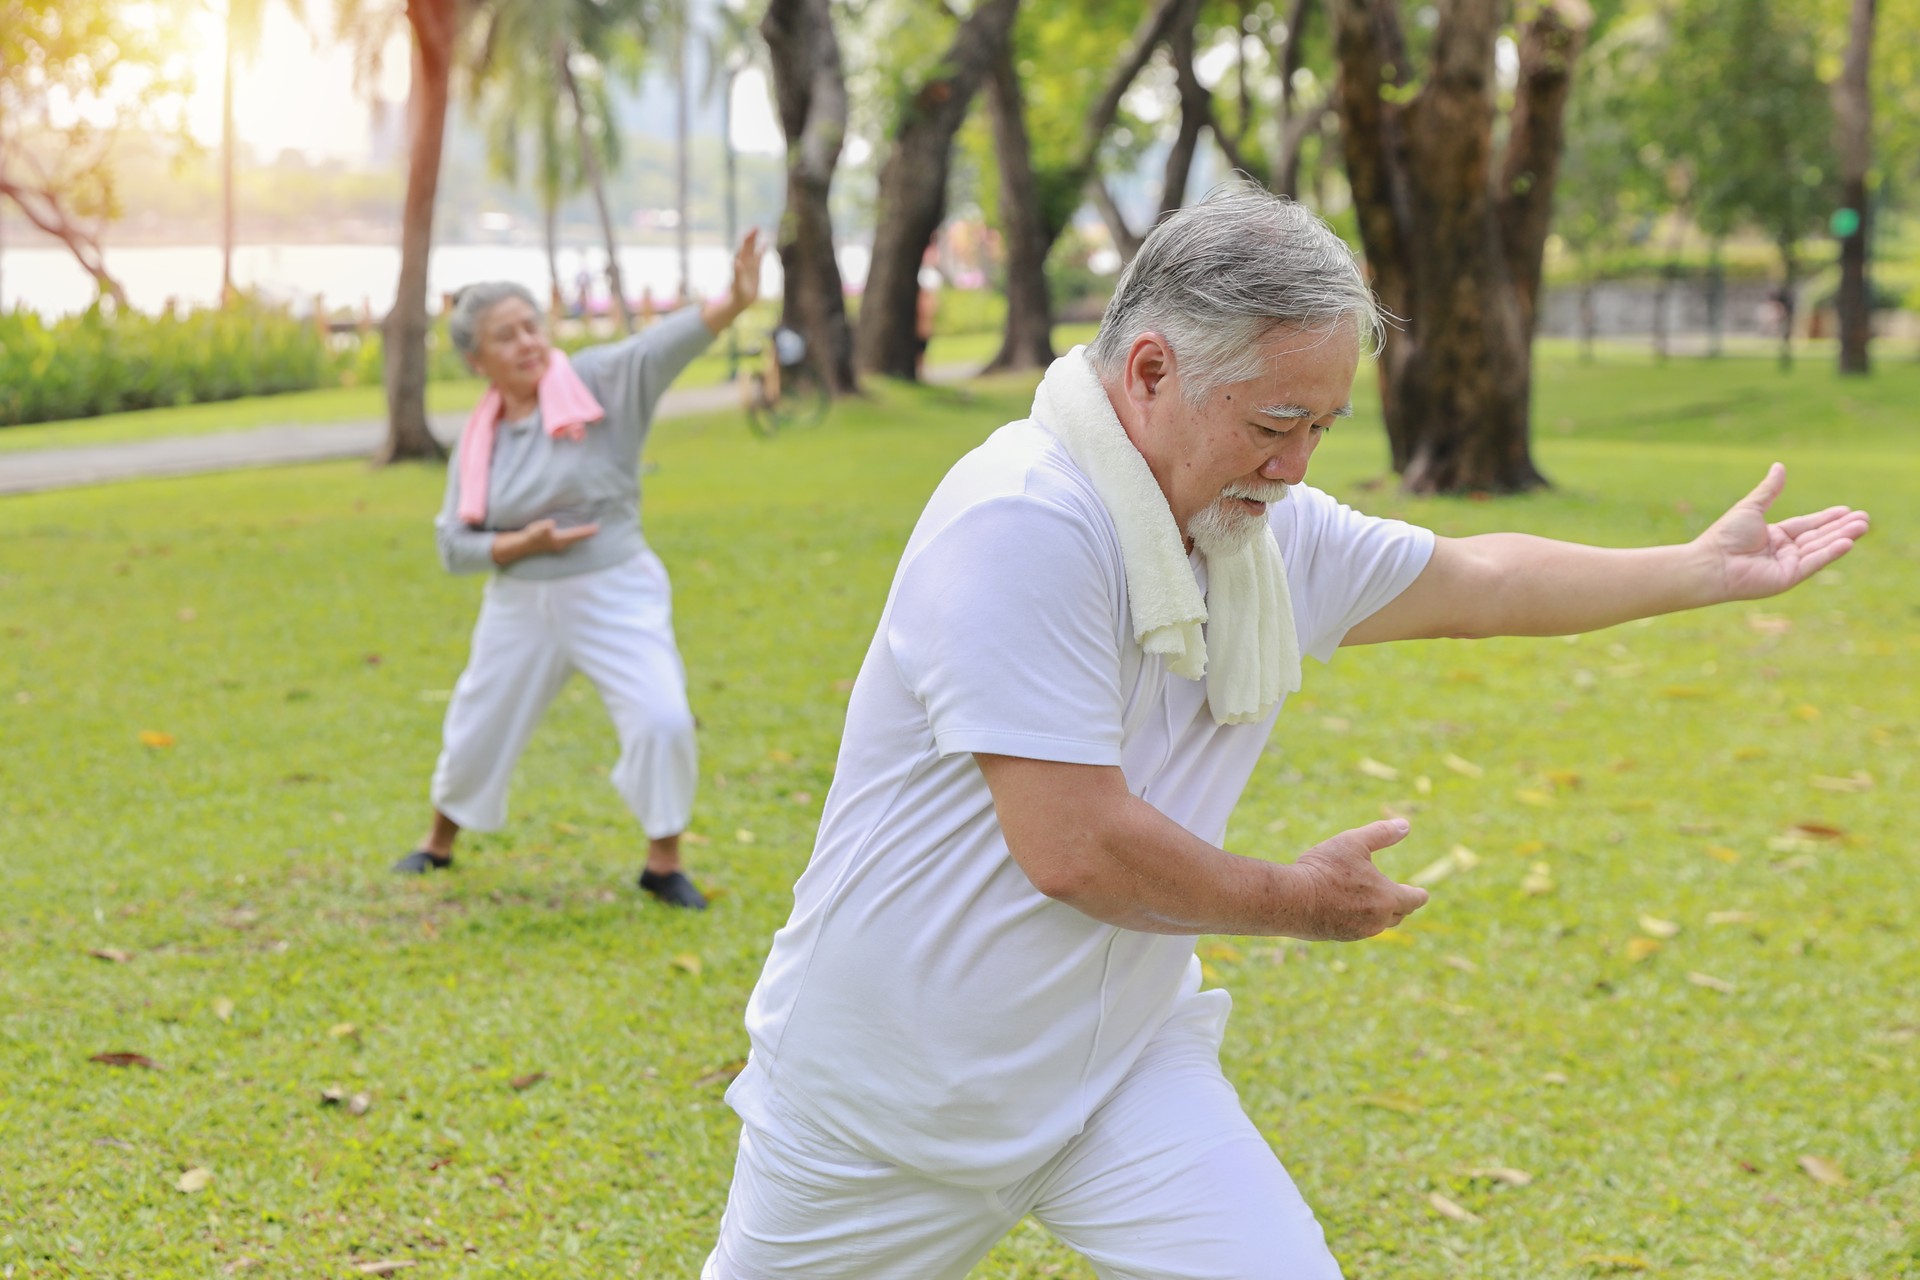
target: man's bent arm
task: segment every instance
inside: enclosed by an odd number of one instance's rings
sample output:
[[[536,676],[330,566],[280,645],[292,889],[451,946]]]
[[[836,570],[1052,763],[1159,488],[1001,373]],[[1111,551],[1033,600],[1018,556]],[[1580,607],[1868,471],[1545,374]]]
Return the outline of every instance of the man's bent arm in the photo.
[[[1511,533],[1437,539],[1432,558],[1415,582],[1398,597],[1348,632],[1345,644],[1364,644],[1403,639],[1569,634],[1599,629],[1643,617],[1733,600],[1761,598],[1783,592],[1846,553],[1869,526],[1866,514],[1839,506],[1769,525],[1765,513],[1784,485],[1785,470],[1776,463],[1761,484],[1691,543],[1638,549],[1607,549]]]
[[[1130,792],[1120,768],[981,754],[975,756],[991,791],[1002,830],[1013,858],[1040,892],[1104,922],[1136,931],[1180,935],[1207,933],[1292,936],[1312,940],[1350,940],[1372,936],[1397,923],[1428,900],[1425,890],[1395,883],[1373,867],[1370,854],[1398,842],[1408,831],[1405,822],[1377,822],[1336,836],[1307,851],[1291,865],[1232,855],[1203,841]]]

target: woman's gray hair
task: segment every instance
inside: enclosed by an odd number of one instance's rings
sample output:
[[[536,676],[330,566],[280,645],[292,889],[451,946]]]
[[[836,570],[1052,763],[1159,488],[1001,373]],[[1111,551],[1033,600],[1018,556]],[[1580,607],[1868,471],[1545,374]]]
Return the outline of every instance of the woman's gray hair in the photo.
[[[1178,358],[1184,398],[1193,403],[1220,386],[1258,376],[1262,368],[1258,342],[1280,327],[1326,333],[1351,320],[1366,350],[1376,352],[1383,337],[1383,315],[1348,246],[1315,213],[1238,178],[1216,187],[1199,203],[1178,210],[1152,230],[1121,277],[1088,355],[1102,376],[1117,376],[1136,337],[1150,331],[1161,335]]]
[[[456,293],[449,317],[449,330],[453,343],[461,355],[470,359],[477,353],[480,339],[479,328],[484,314],[498,303],[511,299],[519,299],[527,303],[539,317],[541,310],[530,291],[519,283],[495,281],[468,285]]]

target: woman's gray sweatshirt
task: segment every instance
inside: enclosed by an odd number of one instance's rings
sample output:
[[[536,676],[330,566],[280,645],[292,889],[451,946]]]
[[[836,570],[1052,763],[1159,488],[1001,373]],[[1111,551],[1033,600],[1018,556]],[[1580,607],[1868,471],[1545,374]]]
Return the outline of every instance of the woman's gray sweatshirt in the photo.
[[[575,370],[606,412],[603,420],[587,425],[583,440],[554,439],[545,432],[539,410],[517,421],[501,421],[494,441],[485,525],[477,528],[461,521],[458,456],[449,462],[444,506],[434,522],[441,563],[454,574],[495,570],[510,577],[543,580],[572,576],[620,564],[646,548],[640,525],[639,461],[658,399],[672,381],[713,339],[696,307],[683,308],[632,338],[583,350],[571,358]],[[599,532],[564,552],[529,556],[502,567],[491,556],[493,536],[550,517],[563,527],[598,522]]]

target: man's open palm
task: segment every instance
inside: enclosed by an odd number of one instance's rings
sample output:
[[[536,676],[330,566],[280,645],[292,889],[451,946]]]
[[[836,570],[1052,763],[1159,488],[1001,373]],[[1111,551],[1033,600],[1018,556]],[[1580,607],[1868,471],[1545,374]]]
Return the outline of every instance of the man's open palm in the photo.
[[[1732,507],[1699,537],[1721,557],[1728,599],[1758,599],[1784,592],[1847,553],[1870,526],[1867,514],[1841,505],[1769,525],[1766,513],[1785,485],[1785,467],[1775,462],[1755,490]]]

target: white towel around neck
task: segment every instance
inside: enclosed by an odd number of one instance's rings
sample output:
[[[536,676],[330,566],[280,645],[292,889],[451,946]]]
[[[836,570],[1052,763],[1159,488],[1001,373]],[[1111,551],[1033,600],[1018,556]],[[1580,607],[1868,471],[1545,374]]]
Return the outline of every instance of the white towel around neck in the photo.
[[[1146,461],[1124,431],[1083,347],[1076,347],[1051,365],[1035,394],[1032,419],[1060,439],[1113,517],[1120,540],[1135,638],[1146,653],[1164,655],[1173,674],[1196,680],[1205,678],[1210,713],[1218,724],[1246,723],[1262,719],[1282,697],[1299,689],[1301,660],[1284,563],[1270,528],[1236,551],[1207,557],[1209,593],[1202,597],[1170,507]]]

